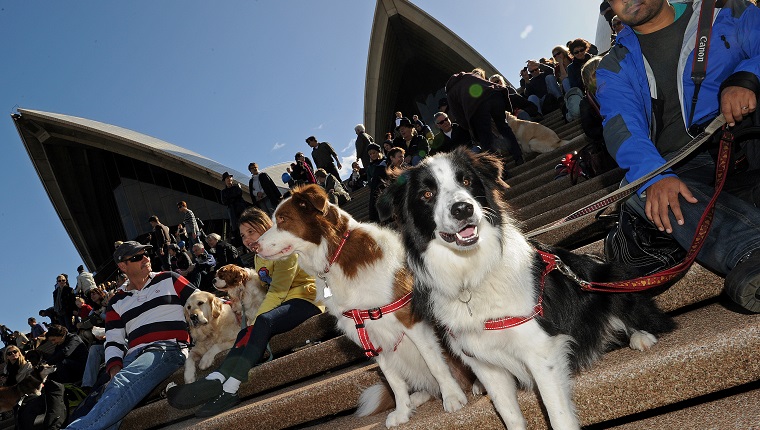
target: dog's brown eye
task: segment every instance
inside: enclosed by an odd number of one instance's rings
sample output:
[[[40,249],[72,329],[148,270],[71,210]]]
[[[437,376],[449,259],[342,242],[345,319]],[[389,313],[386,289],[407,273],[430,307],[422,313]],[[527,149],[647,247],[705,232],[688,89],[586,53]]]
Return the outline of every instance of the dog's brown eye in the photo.
[[[465,178],[462,180],[462,184],[466,187],[469,187],[471,184],[471,180],[469,178]]]
[[[200,306],[204,304],[202,303],[204,302],[200,301],[198,302],[198,306]]]
[[[433,192],[428,190],[423,193],[421,197],[422,200],[427,200],[431,199],[434,195]]]

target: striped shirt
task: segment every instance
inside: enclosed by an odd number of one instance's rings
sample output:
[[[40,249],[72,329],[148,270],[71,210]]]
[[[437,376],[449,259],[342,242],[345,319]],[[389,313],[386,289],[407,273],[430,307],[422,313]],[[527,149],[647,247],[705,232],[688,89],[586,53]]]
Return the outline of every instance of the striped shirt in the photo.
[[[119,289],[108,303],[106,317],[106,336],[105,351],[107,370],[116,365],[123,366],[123,357],[138,348],[146,346],[154,342],[172,340],[189,344],[190,340],[188,329],[183,310],[186,300],[196,290],[185,278],[174,272],[151,272],[149,282],[140,290],[129,290]]]

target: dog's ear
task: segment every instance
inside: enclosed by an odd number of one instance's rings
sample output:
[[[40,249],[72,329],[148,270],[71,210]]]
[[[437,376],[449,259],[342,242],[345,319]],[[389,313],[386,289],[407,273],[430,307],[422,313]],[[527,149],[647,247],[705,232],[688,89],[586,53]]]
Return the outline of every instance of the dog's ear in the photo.
[[[400,214],[404,203],[410,173],[406,171],[401,172],[389,170],[385,188],[377,198],[376,205],[381,222],[387,222]]]
[[[212,319],[216,319],[221,315],[223,308],[224,305],[221,299],[214,297],[211,301],[212,315]]]
[[[471,158],[470,166],[472,170],[484,187],[486,191],[485,196],[488,206],[497,211],[497,214],[507,208],[507,202],[506,191],[509,187],[502,177],[504,173],[503,160],[497,155],[490,153],[484,153],[476,154],[466,151],[468,156]]]
[[[329,201],[326,193],[323,188],[315,184],[306,185],[308,186],[301,187],[294,191],[291,197],[293,201],[299,208],[310,209],[312,208],[323,214],[325,214],[327,210]]]

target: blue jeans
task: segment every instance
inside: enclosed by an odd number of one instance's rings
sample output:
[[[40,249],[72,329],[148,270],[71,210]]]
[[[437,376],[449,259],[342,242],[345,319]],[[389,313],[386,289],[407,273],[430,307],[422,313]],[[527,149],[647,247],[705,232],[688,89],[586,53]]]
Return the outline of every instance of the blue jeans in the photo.
[[[123,361],[124,365],[123,369],[116,374],[106,386],[101,397],[90,412],[85,416],[74,420],[66,429],[87,429],[91,430],[118,429],[121,420],[146,396],[160,383],[171,375],[184,364],[186,357],[186,347],[180,345],[174,341],[163,341],[150,344],[144,348],[134,351],[126,356]]]
[[[701,265],[725,275],[743,258],[760,247],[760,209],[745,199],[739,198],[737,194],[747,195],[747,186],[758,188],[758,180],[751,178],[752,173],[729,178],[716,202],[714,217],[710,231],[696,259]],[[684,249],[688,249],[692,241],[698,223],[706,207],[714,193],[714,180],[715,164],[708,152],[702,152],[675,167],[674,171],[687,186],[699,202],[692,204],[679,197],[680,206],[684,219],[683,227],[677,224],[671,211],[669,216],[673,231],[672,236]],[[627,200],[627,204],[645,220],[645,201],[636,194]]]
[[[105,359],[105,349],[103,344],[92,344],[88,352],[88,356],[81,384],[82,387],[88,387],[92,388],[97,380],[98,373],[101,365]]]

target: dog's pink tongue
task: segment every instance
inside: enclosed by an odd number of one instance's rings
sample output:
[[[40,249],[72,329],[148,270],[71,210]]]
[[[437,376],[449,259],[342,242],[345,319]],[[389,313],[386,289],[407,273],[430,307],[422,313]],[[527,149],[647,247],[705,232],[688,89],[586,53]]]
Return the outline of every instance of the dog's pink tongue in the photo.
[[[463,238],[466,238],[474,235],[475,233],[475,227],[473,226],[468,226],[463,229],[459,231],[459,236]]]

